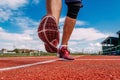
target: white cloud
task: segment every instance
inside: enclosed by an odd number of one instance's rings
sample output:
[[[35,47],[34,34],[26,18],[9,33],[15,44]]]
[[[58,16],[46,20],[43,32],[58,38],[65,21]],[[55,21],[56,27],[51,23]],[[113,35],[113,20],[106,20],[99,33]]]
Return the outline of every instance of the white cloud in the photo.
[[[3,32],[4,31],[2,27],[0,27],[0,32]]]
[[[33,0],[32,3],[33,4],[37,4],[41,1],[39,0]]]
[[[23,17],[24,12],[22,12],[20,8],[23,8],[28,4],[29,0],[0,0],[0,22],[4,22],[9,20],[11,25],[12,24],[13,24],[17,26],[16,28],[20,28],[24,31],[21,33],[12,33],[8,32],[4,29],[1,26],[0,29],[0,48],[2,48],[13,49],[13,45],[17,46],[15,47],[18,48],[24,48],[35,49],[39,49],[45,51],[43,42],[38,38],[37,32],[37,28],[39,24],[39,22],[33,20],[28,17],[24,16]],[[40,1],[38,0],[34,0],[34,4],[36,4]],[[7,27],[6,25],[5,27]]]
[[[90,43],[89,45],[92,47],[101,47],[102,45],[101,44],[97,42],[98,43]]]
[[[13,15],[11,11],[12,10],[7,9],[7,10],[0,9],[0,22],[2,22],[7,21],[10,17],[11,16]]]
[[[64,23],[65,19],[65,17],[61,17],[63,18],[60,18],[59,23]]]
[[[1,27],[0,28],[0,45],[1,43],[0,48],[2,48],[13,49],[15,45],[16,48],[23,48],[34,49],[38,49],[44,51],[45,51],[43,42],[38,38],[37,33],[37,31],[36,33],[34,29],[32,30],[25,30],[24,33],[19,34],[17,33],[9,33]]]
[[[84,53],[99,53],[97,52],[102,51],[102,46],[99,42],[95,42],[93,43],[89,43],[87,47],[84,48]]]
[[[103,50],[102,49],[102,45],[98,42],[93,42],[95,43],[89,43],[89,46],[84,49],[91,51],[93,53],[99,51]]]
[[[79,42],[81,41],[69,41],[69,46],[71,50],[71,52],[78,52],[91,53],[97,53],[102,50],[102,45],[101,47],[100,41],[87,41],[89,42],[82,41],[82,43]]]
[[[38,27],[39,23],[40,22],[37,22],[27,17],[24,17],[20,16],[22,17],[17,17],[12,19],[11,23],[14,23],[12,24],[16,23],[16,25],[24,29],[32,29],[30,28],[34,29],[36,27]]]
[[[6,32],[4,29],[0,28],[0,40],[4,40],[17,41],[30,40],[32,40],[32,37],[28,36],[30,35],[24,34],[10,33]]]
[[[88,23],[84,21],[76,21],[76,25],[78,26],[87,25]]]
[[[77,20],[76,22],[76,26],[81,26],[89,24],[88,23],[84,21]],[[65,21],[65,17],[61,17],[59,21],[61,27],[62,24],[62,27]]]
[[[18,12],[19,8],[26,6],[26,5],[28,2],[28,0],[0,0],[0,22],[8,21],[8,20],[12,18],[12,16],[17,16],[21,11],[19,13],[19,10]]]
[[[20,7],[22,7],[29,2],[26,0],[0,0],[0,6],[2,6],[4,8],[17,9]]]
[[[89,53],[92,53],[97,52],[101,50],[101,43],[100,45],[101,40],[105,39],[106,37],[110,35],[110,34],[100,32],[100,31],[93,28],[75,28],[73,32],[69,41],[69,46],[72,52],[82,52],[84,48],[85,53],[86,52],[89,51]],[[61,33],[62,36],[63,31],[62,33],[62,29],[60,29]]]
[[[90,41],[97,40],[103,38],[107,38],[105,37],[109,36],[109,34],[105,34],[93,28],[75,28],[72,34],[71,39],[72,40],[81,40]]]

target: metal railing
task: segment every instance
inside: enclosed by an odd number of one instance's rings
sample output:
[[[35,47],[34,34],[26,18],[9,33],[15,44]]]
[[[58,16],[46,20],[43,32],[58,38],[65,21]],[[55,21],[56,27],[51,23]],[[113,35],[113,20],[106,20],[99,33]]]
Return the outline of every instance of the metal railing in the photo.
[[[113,54],[120,55],[120,45],[119,45],[117,46],[116,46],[106,49],[103,50],[103,54],[107,54],[105,55],[109,54]]]

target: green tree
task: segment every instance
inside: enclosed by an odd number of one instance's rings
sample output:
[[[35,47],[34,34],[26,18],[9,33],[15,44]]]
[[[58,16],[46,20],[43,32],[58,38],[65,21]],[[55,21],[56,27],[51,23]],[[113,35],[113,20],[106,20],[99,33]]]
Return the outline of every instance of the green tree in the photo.
[[[19,53],[19,50],[17,48],[13,50],[14,52]]]

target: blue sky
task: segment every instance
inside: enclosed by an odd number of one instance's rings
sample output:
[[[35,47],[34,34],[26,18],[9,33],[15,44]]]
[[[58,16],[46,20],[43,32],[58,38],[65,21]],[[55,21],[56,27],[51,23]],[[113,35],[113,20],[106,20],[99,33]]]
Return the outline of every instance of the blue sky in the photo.
[[[0,49],[4,48],[8,49],[19,48],[24,48],[41,50],[45,51],[44,48],[43,42],[38,38],[37,33],[37,29],[40,21],[43,15],[44,16],[46,14],[45,5],[45,0],[0,0]],[[110,0],[112,1],[106,0],[83,0],[83,4],[84,6],[80,11],[77,20],[77,22],[72,35],[69,42],[69,46],[71,50],[71,51],[75,52],[86,51],[93,52],[101,50],[101,46],[100,44],[106,37],[111,36],[116,36],[117,38],[116,32],[120,30],[120,5],[119,6],[120,0]],[[67,10],[67,6],[65,5],[64,0],[62,0],[62,9],[59,23],[61,35],[62,35],[62,30]]]

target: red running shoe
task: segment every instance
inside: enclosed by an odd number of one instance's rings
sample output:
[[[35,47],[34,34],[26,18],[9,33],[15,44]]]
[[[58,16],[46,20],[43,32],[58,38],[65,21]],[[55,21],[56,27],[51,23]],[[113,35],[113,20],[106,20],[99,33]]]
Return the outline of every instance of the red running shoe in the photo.
[[[64,47],[59,48],[58,54],[59,58],[62,58],[68,60],[74,60],[74,58],[70,56],[70,52],[67,47],[63,46]]]
[[[45,48],[47,52],[54,53],[58,52],[57,45],[58,47],[59,41],[59,30],[58,26],[56,22],[56,20],[53,16],[49,15],[45,16],[44,16],[40,23],[40,24],[38,28],[38,35],[40,39],[44,42]]]

